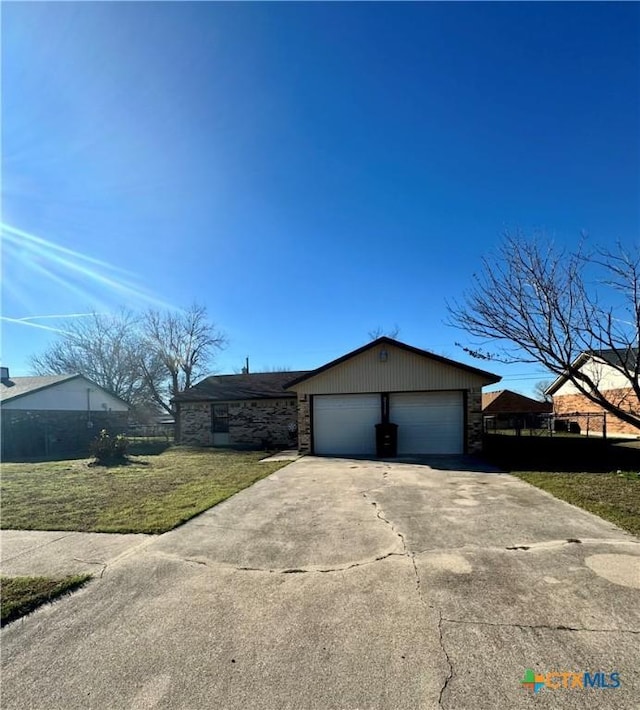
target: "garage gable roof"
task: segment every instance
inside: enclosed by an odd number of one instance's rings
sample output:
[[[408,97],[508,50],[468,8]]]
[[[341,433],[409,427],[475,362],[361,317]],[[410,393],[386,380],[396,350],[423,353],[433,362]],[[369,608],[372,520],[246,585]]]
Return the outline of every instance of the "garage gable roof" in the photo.
[[[415,347],[388,337],[383,336],[314,370],[303,374],[287,383],[284,389],[293,389],[301,383],[312,379],[323,373],[348,361],[370,350],[383,345],[391,346],[434,362],[466,372],[485,380],[484,384],[494,384],[500,381],[501,377],[492,373],[455,361]]]

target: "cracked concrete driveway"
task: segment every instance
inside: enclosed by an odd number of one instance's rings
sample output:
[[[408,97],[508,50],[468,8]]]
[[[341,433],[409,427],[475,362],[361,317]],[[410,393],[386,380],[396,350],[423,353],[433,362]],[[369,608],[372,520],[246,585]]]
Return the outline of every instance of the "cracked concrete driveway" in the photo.
[[[73,595],[7,627],[2,633],[2,702],[4,708],[89,709],[130,708],[352,710],[387,709],[604,708],[627,710],[638,707],[640,652],[640,540],[507,475],[448,470],[416,465],[307,457],[297,461],[172,532],[163,535],[110,564],[102,577]],[[525,668],[546,671],[619,671],[622,683],[619,689],[543,690],[536,694],[519,687]]]

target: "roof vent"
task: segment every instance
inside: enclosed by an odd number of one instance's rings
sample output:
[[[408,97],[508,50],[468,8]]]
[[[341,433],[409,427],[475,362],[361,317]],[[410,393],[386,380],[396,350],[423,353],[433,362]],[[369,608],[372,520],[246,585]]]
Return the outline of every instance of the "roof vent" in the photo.
[[[10,379],[9,372],[9,368],[7,367],[0,367],[0,380],[4,381]]]

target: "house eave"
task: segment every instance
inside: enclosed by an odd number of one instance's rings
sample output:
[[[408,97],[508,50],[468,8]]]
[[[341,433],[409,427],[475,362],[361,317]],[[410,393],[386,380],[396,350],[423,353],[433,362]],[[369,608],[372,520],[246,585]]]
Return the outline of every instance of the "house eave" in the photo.
[[[553,396],[570,378],[566,372],[557,377],[554,381],[544,392],[545,395]],[[571,365],[572,368],[580,368],[590,359],[596,359],[596,357],[593,353],[587,352],[582,352],[574,361]]]

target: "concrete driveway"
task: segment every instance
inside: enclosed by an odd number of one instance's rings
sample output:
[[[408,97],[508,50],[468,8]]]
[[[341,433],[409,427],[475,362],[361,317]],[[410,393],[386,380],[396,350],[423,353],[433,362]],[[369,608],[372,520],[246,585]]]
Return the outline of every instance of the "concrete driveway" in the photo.
[[[607,523],[506,475],[407,464],[310,458],[297,461],[181,527],[120,557],[84,589],[11,625],[2,632],[2,702],[4,708],[105,709],[121,708],[306,710],[558,708],[637,708],[640,695],[640,540]],[[544,689],[536,694],[519,686],[526,668],[537,671],[620,672],[620,689]]]

